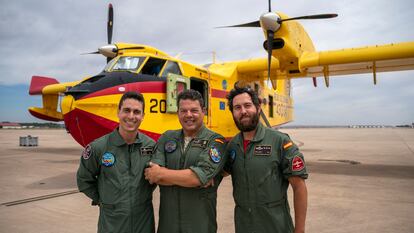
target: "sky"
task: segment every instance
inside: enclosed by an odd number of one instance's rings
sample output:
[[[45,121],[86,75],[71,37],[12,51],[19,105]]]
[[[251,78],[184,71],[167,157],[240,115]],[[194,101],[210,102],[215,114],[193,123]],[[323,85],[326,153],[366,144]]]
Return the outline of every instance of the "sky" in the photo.
[[[83,53],[96,51],[98,47],[106,44],[107,5],[111,2],[114,7],[114,31],[113,42],[126,42],[150,45],[173,55],[183,52],[182,59],[198,64],[208,63],[212,61],[212,51],[216,51],[217,61],[239,60],[267,56],[261,44],[265,40],[261,28],[214,29],[218,26],[238,24],[257,20],[268,8],[266,0],[218,0],[202,1],[180,0],[169,1],[149,0],[98,1],[46,0],[33,1],[29,0],[2,1],[0,12],[0,55],[0,121],[25,122],[43,122],[31,116],[26,109],[30,106],[41,106],[41,97],[27,95],[32,74],[55,78],[62,82],[79,80],[83,77],[99,73],[105,65],[105,58],[100,55],[79,55]],[[295,104],[295,120],[290,124],[301,125],[338,125],[361,124],[383,124],[387,125],[410,124],[414,121],[414,71],[377,73],[378,85],[373,85],[372,74],[336,77],[330,78],[330,88],[324,87],[323,78],[319,78],[318,88],[314,88],[311,79],[292,80],[292,93]],[[292,16],[326,13],[337,13],[340,17],[332,19],[301,21],[318,51],[338,49],[399,42],[414,41],[414,0],[337,0],[333,1],[311,0],[296,0],[284,1],[272,1],[272,10]]]

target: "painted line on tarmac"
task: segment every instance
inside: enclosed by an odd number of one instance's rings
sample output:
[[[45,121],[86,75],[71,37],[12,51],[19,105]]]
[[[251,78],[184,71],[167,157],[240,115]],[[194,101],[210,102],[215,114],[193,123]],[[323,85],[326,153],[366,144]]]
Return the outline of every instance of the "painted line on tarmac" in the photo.
[[[63,196],[68,195],[75,194],[79,192],[78,190],[71,190],[69,191],[68,191],[56,193],[45,195],[40,196],[31,198],[24,199],[10,202],[2,203],[0,205],[3,205],[9,207],[11,206],[23,204],[37,201],[49,199]]]

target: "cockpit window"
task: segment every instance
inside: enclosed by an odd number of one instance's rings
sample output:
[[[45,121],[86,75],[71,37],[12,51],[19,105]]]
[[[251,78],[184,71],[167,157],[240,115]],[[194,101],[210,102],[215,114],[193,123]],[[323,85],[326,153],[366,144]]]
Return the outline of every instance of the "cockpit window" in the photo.
[[[136,71],[141,65],[145,59],[145,57],[140,57],[122,56],[124,57],[120,57],[112,67],[111,70],[114,71],[124,71],[122,70]]]
[[[170,73],[181,75],[182,74],[180,70],[179,66],[176,62],[170,61],[168,61],[166,66],[161,76],[165,77]]]
[[[141,70],[140,73],[149,75],[158,76],[163,67],[166,62],[166,60],[158,58],[150,57],[146,63]]]

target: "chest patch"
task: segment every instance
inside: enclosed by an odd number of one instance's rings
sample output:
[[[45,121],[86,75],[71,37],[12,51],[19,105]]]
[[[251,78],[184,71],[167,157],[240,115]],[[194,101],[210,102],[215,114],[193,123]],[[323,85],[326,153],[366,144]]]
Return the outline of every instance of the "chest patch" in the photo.
[[[105,152],[102,157],[101,163],[103,166],[110,167],[114,165],[115,161],[115,157],[112,153],[108,152]]]
[[[208,141],[209,140],[195,139],[194,139],[192,143],[192,146],[195,147],[199,147],[203,148],[203,149],[207,147]]]
[[[177,142],[173,140],[169,140],[171,141],[167,141],[164,146],[165,151],[168,153],[170,153],[176,150],[177,146]]]
[[[259,156],[270,156],[272,151],[272,146],[270,145],[256,145],[254,148],[254,155]]]
[[[143,156],[152,155],[153,153],[153,147],[141,147],[141,155]]]

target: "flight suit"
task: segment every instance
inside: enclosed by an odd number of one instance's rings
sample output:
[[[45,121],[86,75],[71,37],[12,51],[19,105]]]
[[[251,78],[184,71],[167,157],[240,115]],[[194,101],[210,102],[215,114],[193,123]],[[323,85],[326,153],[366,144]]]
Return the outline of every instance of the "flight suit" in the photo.
[[[134,143],[129,145],[125,142],[116,128],[116,130],[96,140],[86,147],[82,155],[79,168],[77,174],[77,182],[79,190],[92,199],[92,203],[99,205],[100,211],[98,225],[98,232],[107,233],[151,233],[155,232],[154,216],[152,202],[152,194],[155,186],[151,185],[145,180],[143,175],[146,164],[150,161],[155,143],[152,139],[139,132]]]
[[[246,147],[246,152],[244,152],[243,143],[243,137],[241,133],[235,136],[228,144],[227,153],[229,157],[224,170],[231,173],[233,186],[233,195],[235,202],[235,225],[236,233],[286,233],[293,232],[294,229],[287,198],[287,190],[289,185],[288,178],[292,176],[298,176],[306,179],[308,176],[303,158],[297,147],[287,135],[270,128],[266,127],[259,122],[256,134]]]
[[[214,177],[214,185],[207,188],[189,188],[177,186],[160,186],[160,204],[158,233],[213,233],[217,232],[216,209],[217,189],[222,179],[221,172],[225,162],[224,154],[225,142],[222,136],[202,126],[197,136],[191,140],[186,149],[183,148],[184,142],[184,138],[182,130],[173,130],[165,132],[158,141],[153,157],[152,161],[169,169],[181,170],[182,169],[191,169],[198,177],[202,186],[206,184]]]

